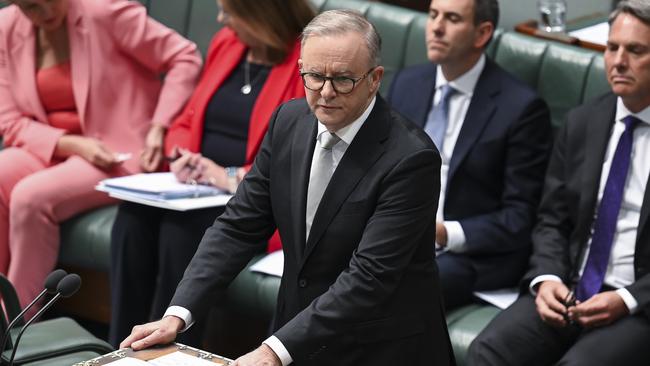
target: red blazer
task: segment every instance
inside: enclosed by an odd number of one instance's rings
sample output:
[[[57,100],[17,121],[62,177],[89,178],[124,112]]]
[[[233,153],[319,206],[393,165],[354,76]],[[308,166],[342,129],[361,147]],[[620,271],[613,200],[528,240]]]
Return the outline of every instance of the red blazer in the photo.
[[[204,119],[205,111],[209,102],[216,91],[234,70],[248,49],[236,36],[232,30],[225,28],[216,34],[212,41],[209,49],[204,72],[195,91],[182,114],[177,117],[169,129],[165,142],[165,149],[168,155],[175,146],[182,147],[194,152],[200,152],[202,138],[204,130]],[[255,158],[268,127],[269,120],[274,110],[281,104],[291,99],[304,97],[305,93],[301,78],[298,71],[298,61],[300,54],[300,44],[297,40],[292,49],[284,60],[272,68],[266,81],[255,103],[251,114],[246,153],[246,165],[250,166]],[[269,251],[280,249],[281,245],[277,231],[269,243]]]
[[[247,50],[246,46],[238,39],[232,30],[225,28],[216,34],[212,41],[209,49],[204,72],[195,91],[182,114],[177,117],[168,131],[165,144],[168,155],[174,146],[182,147],[194,152],[198,152],[202,141],[205,111],[209,102],[216,91],[234,70]],[[281,104],[291,99],[305,97],[304,88],[298,70],[298,61],[300,53],[300,45],[298,40],[283,62],[273,67],[255,103],[251,114],[246,154],[246,164],[250,165],[253,161],[268,127],[268,122],[274,110]]]

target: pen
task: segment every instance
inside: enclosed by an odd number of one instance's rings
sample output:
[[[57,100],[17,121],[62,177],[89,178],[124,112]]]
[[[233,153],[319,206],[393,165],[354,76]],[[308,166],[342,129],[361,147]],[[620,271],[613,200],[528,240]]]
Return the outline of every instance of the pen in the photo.
[[[568,325],[575,325],[575,321],[569,317],[568,312],[568,308],[576,305],[576,299],[575,294],[573,290],[570,290],[567,294],[563,302],[566,310],[563,316]]]

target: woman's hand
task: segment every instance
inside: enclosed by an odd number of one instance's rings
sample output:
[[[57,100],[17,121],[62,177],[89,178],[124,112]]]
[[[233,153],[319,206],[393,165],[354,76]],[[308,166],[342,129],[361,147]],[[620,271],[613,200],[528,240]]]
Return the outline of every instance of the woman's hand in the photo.
[[[145,141],[145,147],[140,156],[140,164],[143,171],[148,172],[156,171],[161,165],[163,158],[163,151],[164,137],[167,129],[164,126],[157,124],[152,125],[152,126],[147,134]]]
[[[62,158],[66,158],[73,155],[78,155],[94,165],[102,169],[107,170],[122,162],[116,159],[115,154],[100,141],[96,139],[88,137],[76,135],[63,135],[58,142],[55,151],[55,156]]]
[[[208,158],[202,157],[199,164],[201,165],[202,173],[199,182],[205,184],[209,184],[223,190],[230,190],[228,179],[226,172],[224,167],[218,165]]]
[[[170,169],[171,171],[179,182],[184,182],[184,183],[193,181],[198,182],[200,181],[202,166],[201,168],[200,162],[202,158],[201,154],[191,152],[184,149],[178,149],[180,156],[170,164]]]

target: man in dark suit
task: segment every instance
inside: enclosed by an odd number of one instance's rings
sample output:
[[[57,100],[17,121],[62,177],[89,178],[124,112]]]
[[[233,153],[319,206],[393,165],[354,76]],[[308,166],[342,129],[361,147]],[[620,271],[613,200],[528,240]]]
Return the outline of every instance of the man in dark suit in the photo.
[[[305,84],[307,99],[290,102],[278,108],[271,119],[268,132],[252,168],[227,206],[225,212],[206,233],[163,319],[136,328],[122,344],[136,349],[173,340],[177,332],[191,324],[193,315],[204,313],[214,302],[215,289],[224,289],[278,227],[284,245],[285,263],[272,334],[259,348],[237,360],[235,365],[384,365],[393,365],[397,362],[412,365],[448,365],[454,363],[442,309],[432,242],[435,233],[434,216],[438,198],[440,159],[431,141],[419,128],[392,111],[377,93],[384,69],[378,63],[380,40],[373,26],[358,13],[340,10],[325,12],[315,18],[304,30],[299,68]]]
[[[530,88],[514,78],[484,55],[484,49],[492,36],[498,20],[498,5],[496,0],[432,0],[426,30],[427,54],[431,63],[406,68],[397,75],[391,85],[388,100],[396,110],[423,127],[437,145],[442,159],[441,196],[437,214],[436,242],[445,306],[449,309],[471,302],[473,291],[514,287],[523,275],[530,252],[530,235],[543,184],[543,178],[551,143],[549,115],[546,105]]]
[[[497,316],[472,344],[469,357],[469,365],[649,365],[650,357],[647,347],[650,336],[650,229],[648,219],[650,212],[650,192],[647,184],[650,171],[650,32],[650,4],[645,0],[621,1],[610,18],[610,31],[605,57],[606,70],[613,94],[608,94],[571,111],[565,124],[558,134],[550,162],[537,224],[533,233],[534,250],[530,268],[524,278],[524,294],[509,308]]]

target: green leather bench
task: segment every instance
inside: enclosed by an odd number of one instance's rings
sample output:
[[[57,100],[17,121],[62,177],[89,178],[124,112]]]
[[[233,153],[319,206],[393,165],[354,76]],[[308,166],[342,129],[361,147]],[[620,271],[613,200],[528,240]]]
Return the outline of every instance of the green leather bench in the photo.
[[[554,126],[559,126],[568,110],[584,101],[608,90],[602,56],[593,52],[537,39],[508,31],[498,31],[486,53],[503,67],[536,89],[550,106]],[[337,8],[352,8],[361,11],[375,24],[383,38],[382,60],[387,72],[381,90],[386,91],[396,70],[412,64],[426,62],[424,43],[424,31],[427,14],[380,3],[357,0],[311,0],[320,11]],[[108,272],[110,257],[110,231],[117,207],[112,206],[94,210],[71,219],[63,224],[61,234],[61,248],[59,261],[62,266],[86,269],[104,273]],[[212,36],[219,26],[216,22],[217,7],[214,0],[142,0],[150,15],[178,31],[197,43],[204,53]],[[228,304],[239,311],[269,320],[274,309],[279,282],[277,278],[243,271],[231,286],[228,293]],[[495,307],[477,304],[462,308],[448,314],[447,320],[453,345],[459,365],[463,365],[467,348],[475,336],[499,312]]]

